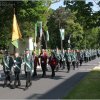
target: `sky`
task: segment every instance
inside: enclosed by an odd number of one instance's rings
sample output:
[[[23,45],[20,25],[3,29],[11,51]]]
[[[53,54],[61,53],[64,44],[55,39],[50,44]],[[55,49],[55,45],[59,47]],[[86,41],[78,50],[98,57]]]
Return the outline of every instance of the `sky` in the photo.
[[[59,8],[59,6],[64,6],[63,2],[64,2],[64,0],[61,0],[58,2],[51,5],[51,8],[56,10],[57,8]],[[95,2],[98,2],[99,0],[86,0],[86,2],[88,3],[88,2],[91,2],[91,1],[93,2],[94,6],[93,6],[93,10],[96,11],[100,10],[100,7],[96,5],[96,3]],[[94,1],[96,1],[94,2]]]

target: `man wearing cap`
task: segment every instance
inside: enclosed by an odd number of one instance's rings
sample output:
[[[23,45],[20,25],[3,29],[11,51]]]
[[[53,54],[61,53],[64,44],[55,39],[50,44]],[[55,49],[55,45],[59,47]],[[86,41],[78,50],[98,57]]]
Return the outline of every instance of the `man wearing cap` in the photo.
[[[11,81],[12,83],[11,78],[11,69],[14,63],[13,59],[8,52],[9,51],[5,51],[4,53],[4,57],[2,59],[2,63],[5,76],[4,85],[3,87],[6,87],[7,85],[7,81],[9,81],[9,85],[11,86]]]
[[[26,83],[25,90],[28,89],[28,86],[29,88],[32,84],[31,78],[32,70],[32,59],[33,61],[32,56],[30,53],[29,49],[27,49],[25,50],[24,61],[25,65],[24,66],[26,79]]]

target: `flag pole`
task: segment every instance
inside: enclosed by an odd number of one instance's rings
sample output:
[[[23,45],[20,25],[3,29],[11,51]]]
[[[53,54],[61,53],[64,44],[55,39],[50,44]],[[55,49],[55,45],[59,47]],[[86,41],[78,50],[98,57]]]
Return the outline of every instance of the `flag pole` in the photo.
[[[14,49],[13,53],[15,54],[16,50],[15,46],[13,44],[13,49]],[[15,14],[15,6],[14,8],[14,14]],[[13,15],[13,16],[14,16],[14,15]]]
[[[15,13],[15,7],[14,9],[13,22],[12,37],[12,43],[14,46],[14,54],[17,50],[15,49],[18,48],[19,48],[18,43],[19,45],[18,41],[19,42],[18,40],[22,38],[22,37],[19,26],[18,25]],[[15,47],[16,47],[16,48],[15,48]]]
[[[37,22],[35,25],[35,52],[36,50],[36,36],[37,32],[36,34],[37,30]]]

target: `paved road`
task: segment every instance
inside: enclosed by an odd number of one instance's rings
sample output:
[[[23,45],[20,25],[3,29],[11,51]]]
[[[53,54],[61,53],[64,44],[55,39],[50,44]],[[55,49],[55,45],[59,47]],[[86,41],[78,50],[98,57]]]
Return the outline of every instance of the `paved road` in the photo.
[[[0,72],[2,76],[1,80],[0,81],[0,99],[59,99],[61,98],[70,92],[77,83],[83,78],[84,78],[85,75],[96,66],[99,65],[100,59],[100,58],[97,58],[97,59],[87,63],[84,63],[83,66],[80,67],[75,69],[76,70],[71,69],[70,73],[67,73],[67,72],[66,68],[65,70],[61,70],[58,72],[56,72],[56,77],[53,79],[50,78],[51,73],[49,70],[47,73],[47,77],[45,78],[41,78],[41,74],[42,74],[41,70],[38,71],[38,77],[33,79],[32,84],[32,85],[27,91],[23,91],[23,90],[25,87],[25,79],[23,74],[21,77],[21,87],[16,89],[11,89],[8,87],[4,88],[2,87],[3,83],[3,77],[4,79],[3,75],[2,70]],[[12,84],[13,86],[13,83]]]

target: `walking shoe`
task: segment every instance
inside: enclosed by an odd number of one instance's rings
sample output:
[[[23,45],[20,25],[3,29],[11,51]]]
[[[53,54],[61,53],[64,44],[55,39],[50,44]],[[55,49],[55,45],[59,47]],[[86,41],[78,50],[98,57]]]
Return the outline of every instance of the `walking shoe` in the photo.
[[[24,91],[26,91],[28,88],[29,87],[25,87]]]

